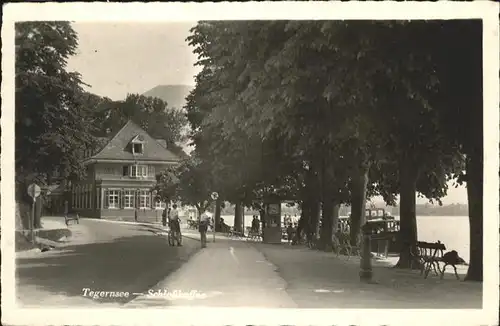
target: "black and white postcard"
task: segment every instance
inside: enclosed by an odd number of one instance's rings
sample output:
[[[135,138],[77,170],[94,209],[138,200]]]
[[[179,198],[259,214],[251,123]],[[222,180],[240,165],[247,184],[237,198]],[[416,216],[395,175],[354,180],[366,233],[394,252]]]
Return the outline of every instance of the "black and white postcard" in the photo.
[[[4,5],[2,32],[1,206],[2,294],[2,323],[6,325],[189,325],[498,325],[499,279],[499,4],[494,2],[311,2],[157,3],[21,3]]]

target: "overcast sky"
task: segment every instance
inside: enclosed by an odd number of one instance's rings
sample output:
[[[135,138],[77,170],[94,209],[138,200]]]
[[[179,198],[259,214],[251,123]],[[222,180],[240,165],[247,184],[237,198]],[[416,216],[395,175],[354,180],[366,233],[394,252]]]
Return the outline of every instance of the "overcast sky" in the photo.
[[[143,93],[158,85],[172,85],[176,84],[195,85],[194,77],[200,69],[194,66],[197,58],[185,40],[190,35],[189,31],[197,22],[184,22],[180,23],[74,23],[73,26],[79,37],[79,45],[78,54],[70,59],[68,63],[69,70],[81,72],[84,82],[91,85],[90,91],[101,96],[106,96],[114,100],[124,99],[127,93]],[[442,200],[446,204],[467,203],[467,196],[465,187],[453,188],[450,183],[449,195]],[[421,204],[426,200],[416,199]]]
[[[81,72],[84,81],[92,86],[91,91],[99,95],[108,97],[114,100],[124,99],[127,93],[143,93],[158,85],[170,85],[175,84],[194,85],[194,77],[200,69],[193,66],[197,59],[192,50],[185,40],[189,35],[190,28],[196,25],[196,22],[176,23],[73,23],[73,27],[78,34],[79,40],[78,54],[70,59],[68,63],[69,69]]]

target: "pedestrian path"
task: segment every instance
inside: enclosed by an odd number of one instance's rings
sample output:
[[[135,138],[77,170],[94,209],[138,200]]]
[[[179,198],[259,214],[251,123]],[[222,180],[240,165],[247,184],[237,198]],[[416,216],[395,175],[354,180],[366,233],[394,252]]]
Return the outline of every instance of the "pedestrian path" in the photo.
[[[444,309],[448,308],[457,309],[480,308],[482,304],[482,284],[477,282],[467,282],[457,281],[454,276],[447,274],[443,280],[432,274],[425,280],[418,271],[406,270],[391,268],[385,264],[373,260],[373,277],[375,284],[362,283],[359,278],[360,264],[359,257],[352,257],[348,260],[343,256],[337,257],[332,253],[318,251],[296,246],[280,245],[269,245],[255,242],[254,247],[264,254],[265,258],[278,267],[279,274],[287,283],[287,292],[300,308],[368,308],[391,309],[403,308],[412,309]]]
[[[286,285],[284,281],[278,274],[274,265],[268,262],[260,252],[250,245],[243,242],[235,242],[227,240],[221,240],[214,243],[209,242],[208,246],[195,255],[176,272],[159,283],[150,290],[153,295],[146,293],[127,304],[126,308],[155,308],[167,306],[189,306],[230,307],[295,308],[296,304],[285,291]]]

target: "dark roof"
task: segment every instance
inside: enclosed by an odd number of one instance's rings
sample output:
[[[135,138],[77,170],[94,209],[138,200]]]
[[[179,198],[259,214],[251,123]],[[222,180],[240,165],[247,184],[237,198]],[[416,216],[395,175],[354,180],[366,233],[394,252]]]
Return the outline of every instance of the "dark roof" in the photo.
[[[97,154],[91,157],[91,159],[105,159],[133,160],[137,159],[142,160],[169,161],[178,161],[179,157],[161,145],[157,140],[153,138],[143,129],[131,121],[128,121],[107,143]],[[145,141],[144,146],[143,154],[139,156],[133,155],[131,151],[128,150],[128,146],[132,140],[132,139],[138,137]]]

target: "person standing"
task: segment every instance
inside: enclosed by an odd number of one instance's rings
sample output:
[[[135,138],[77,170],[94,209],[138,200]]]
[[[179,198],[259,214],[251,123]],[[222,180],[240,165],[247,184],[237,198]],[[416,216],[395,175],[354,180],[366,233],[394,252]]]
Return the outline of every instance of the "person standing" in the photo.
[[[165,228],[167,225],[167,207],[165,207],[162,213],[162,224]]]
[[[174,233],[177,241],[177,245],[180,246],[182,245],[182,236],[180,228],[180,220],[179,215],[176,204],[174,204],[171,211],[170,212],[170,226]]]
[[[259,221],[256,215],[253,215],[253,219],[252,221],[251,228],[253,235],[257,235],[259,232]]]

